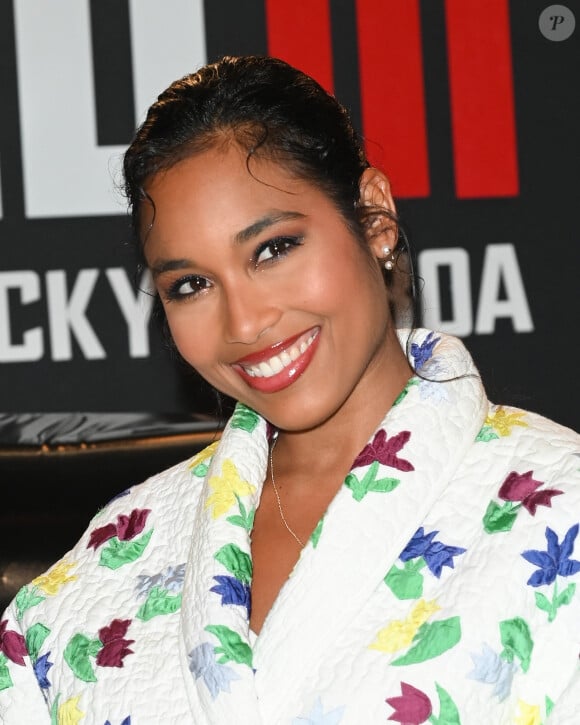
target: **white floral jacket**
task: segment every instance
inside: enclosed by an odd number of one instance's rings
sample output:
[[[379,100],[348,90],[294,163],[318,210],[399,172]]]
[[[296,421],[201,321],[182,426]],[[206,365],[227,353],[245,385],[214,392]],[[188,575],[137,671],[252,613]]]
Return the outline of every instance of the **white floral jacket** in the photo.
[[[0,721],[9,725],[127,725],[196,723],[202,725],[371,725],[388,721],[418,725],[576,724],[580,722],[580,590],[580,475],[580,439],[574,432],[528,412],[489,404],[469,356],[458,339],[418,329],[409,350],[417,372],[362,451],[309,541],[256,639],[249,630],[252,571],[250,537],[267,465],[268,443],[266,421],[239,404],[219,443],[122,494],[97,514],[77,546],[47,572],[22,589],[0,621]],[[432,380],[461,376],[447,383]]]

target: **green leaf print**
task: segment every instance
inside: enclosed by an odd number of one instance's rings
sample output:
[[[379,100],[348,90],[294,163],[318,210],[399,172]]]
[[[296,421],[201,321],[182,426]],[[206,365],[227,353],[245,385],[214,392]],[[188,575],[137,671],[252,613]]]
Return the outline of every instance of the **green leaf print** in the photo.
[[[576,587],[576,583],[570,583],[565,590],[555,597],[555,603],[557,607],[564,605],[568,605],[571,601],[575,592]]]
[[[225,520],[234,525],[239,526],[250,532],[253,528],[255,513],[255,508],[248,513],[244,505],[239,496],[235,494],[240,513],[237,515],[230,516]]]
[[[33,585],[27,585],[19,590],[15,598],[16,612],[18,621],[20,621],[25,611],[38,604],[47,598],[39,592],[38,588]]]
[[[520,616],[513,619],[503,621],[499,623],[501,642],[505,646],[500,656],[508,662],[512,662],[515,656],[519,659],[524,673],[529,669],[532,651],[534,645],[528,624]]]
[[[95,657],[103,646],[100,640],[91,640],[83,634],[79,633],[74,635],[65,648],[63,656],[69,666],[76,677],[86,682],[96,682],[97,680],[91,663],[89,659],[90,656]]]
[[[554,707],[554,702],[547,696],[545,697],[545,701],[546,715],[548,716],[550,715]]]
[[[435,683],[440,705],[440,712],[439,717],[432,715],[429,718],[429,722],[435,725],[461,725],[460,715],[456,705],[450,696],[443,687],[436,683]]]
[[[50,633],[50,629],[41,623],[36,623],[26,631],[25,640],[26,646],[33,664],[37,660],[41,648],[46,638]]]
[[[322,531],[324,520],[324,514],[319,521],[311,535],[310,539],[312,542],[314,548],[316,548],[318,544]]]
[[[404,399],[407,395],[413,386],[419,385],[419,378],[413,377],[409,379],[404,388],[394,401],[393,406],[399,405]]]
[[[438,656],[450,649],[458,643],[461,637],[460,617],[456,616],[449,619],[423,624],[419,629],[414,639],[415,643],[407,653],[392,662],[392,666],[400,666],[414,664],[428,660]]]
[[[488,425],[484,425],[481,429],[476,437],[475,442],[488,442],[492,440],[499,439],[498,434],[494,431],[493,427]]]
[[[353,498],[357,501],[361,501],[368,492],[377,492],[386,493],[395,489],[399,484],[401,480],[394,478],[375,479],[379,466],[379,461],[374,461],[365,474],[361,481],[355,474],[349,473],[345,480],[345,486],[352,490]]]
[[[539,609],[548,613],[548,622],[554,621],[560,606],[566,605],[570,604],[576,589],[576,583],[570,583],[562,592],[558,593],[557,580],[554,584],[551,601],[547,596],[539,592],[535,592],[535,597],[536,605]]]
[[[416,559],[409,560],[404,563],[403,569],[399,569],[396,565],[393,565],[385,577],[384,582],[398,599],[416,599],[422,596],[424,580],[420,570],[426,566],[426,562],[421,556]]]
[[[254,431],[259,421],[259,416],[254,411],[242,404],[238,403],[232,416],[230,426],[234,428],[242,429],[250,433]]]
[[[58,693],[51,707],[50,713],[51,719],[51,725],[59,725],[58,720],[58,706],[61,693]]]
[[[244,552],[235,544],[226,544],[214,555],[215,559],[221,563],[232,574],[243,583],[248,584],[251,582],[252,574],[252,562],[250,556]]]
[[[252,651],[249,645],[242,640],[239,634],[223,625],[208,625],[204,629],[213,634],[219,639],[221,647],[214,647],[215,654],[221,656],[215,660],[220,664],[224,664],[230,661],[234,661],[252,667]]]
[[[8,688],[13,686],[13,684],[7,664],[7,657],[2,653],[0,653],[0,691]]]
[[[483,518],[484,530],[488,533],[506,532],[511,530],[517,516],[517,512],[521,505],[508,501],[501,506],[494,501],[491,501],[488,506]]]
[[[116,536],[110,539],[109,543],[101,552],[100,561],[100,565],[115,570],[126,564],[137,560],[143,553],[153,533],[153,528],[137,539],[129,541],[121,541]]]
[[[137,612],[136,617],[143,621],[148,621],[156,616],[174,613],[180,609],[182,601],[182,594],[172,595],[166,590],[159,587],[153,587],[150,591],[146,600]]]
[[[206,475],[209,468],[207,464],[202,462],[193,468],[192,473],[194,476],[202,478]]]

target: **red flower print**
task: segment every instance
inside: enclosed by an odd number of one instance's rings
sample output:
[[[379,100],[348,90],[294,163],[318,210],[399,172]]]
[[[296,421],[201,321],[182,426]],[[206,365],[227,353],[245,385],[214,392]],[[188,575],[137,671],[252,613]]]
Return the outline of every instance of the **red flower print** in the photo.
[[[103,647],[98,653],[96,659],[96,664],[100,666],[119,667],[123,667],[123,657],[134,652],[127,646],[135,642],[132,640],[123,639],[132,620],[122,620],[114,619],[111,624],[100,629],[98,635],[99,639],[103,643]]]
[[[0,622],[0,652],[4,653],[8,659],[19,665],[24,665],[24,656],[28,656],[24,637],[18,632],[7,629],[8,620],[4,620]]]
[[[544,483],[532,478],[533,470],[521,474],[512,471],[506,478],[499,491],[498,496],[503,500],[515,502],[521,502],[531,515],[535,515],[537,506],[540,505],[551,507],[551,501],[552,497],[563,493],[562,491],[553,489],[536,490]]]
[[[116,535],[116,526],[113,524],[109,524],[93,531],[92,530],[87,548],[93,547],[95,549],[106,541],[112,538]]]
[[[426,694],[407,683],[401,682],[401,696],[389,698],[385,701],[396,711],[387,719],[406,725],[419,725],[427,721],[432,713],[432,706],[430,701]]]
[[[414,470],[414,466],[408,461],[404,459],[398,458],[396,454],[400,451],[409,440],[411,435],[410,431],[403,431],[395,435],[387,441],[387,435],[385,430],[381,429],[376,433],[372,442],[367,444],[355,460],[353,464],[353,468],[371,464],[376,460],[383,464],[405,472]]]
[[[87,548],[96,548],[115,536],[124,541],[130,540],[143,531],[150,509],[135,509],[128,515],[118,515],[116,524],[110,523],[103,527],[98,528],[91,532]]]
[[[120,540],[126,541],[132,539],[138,534],[142,532],[145,526],[147,518],[150,512],[150,509],[134,509],[129,516],[122,515],[118,516],[117,531],[117,535]]]

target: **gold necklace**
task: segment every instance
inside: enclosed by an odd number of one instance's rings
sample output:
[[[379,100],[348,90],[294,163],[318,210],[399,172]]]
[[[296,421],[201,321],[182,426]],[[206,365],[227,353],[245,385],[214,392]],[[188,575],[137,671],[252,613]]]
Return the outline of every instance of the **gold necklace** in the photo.
[[[279,512],[282,522],[287,530],[301,547],[303,549],[305,545],[292,528],[288,524],[284,514],[278,489],[275,482],[273,460],[273,451],[278,438],[278,434],[277,431],[274,435],[270,450],[270,466],[271,480],[277,502]]]

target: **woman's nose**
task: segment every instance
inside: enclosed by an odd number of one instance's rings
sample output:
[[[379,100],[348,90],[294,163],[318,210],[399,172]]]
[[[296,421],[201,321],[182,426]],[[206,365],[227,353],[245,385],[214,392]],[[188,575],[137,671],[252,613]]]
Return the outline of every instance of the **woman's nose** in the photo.
[[[253,344],[268,329],[277,323],[280,317],[281,310],[272,299],[270,295],[264,295],[263,291],[258,290],[249,282],[245,284],[236,285],[235,289],[231,289],[224,293],[224,322],[226,341],[234,343]]]

